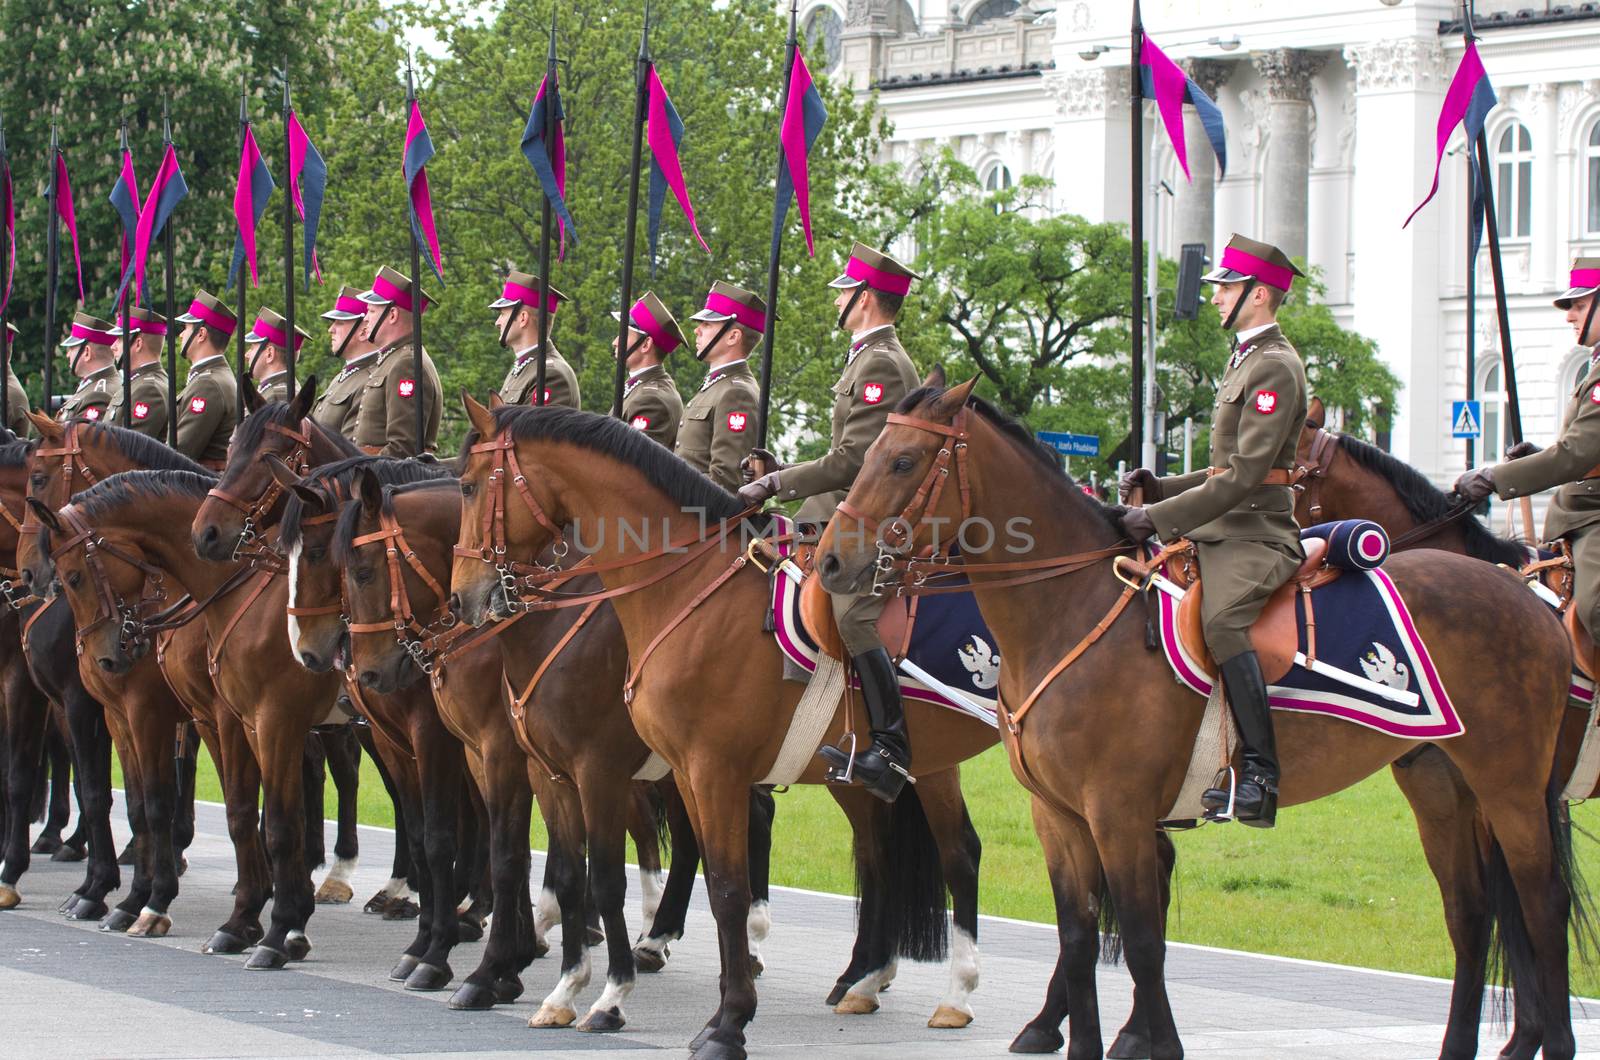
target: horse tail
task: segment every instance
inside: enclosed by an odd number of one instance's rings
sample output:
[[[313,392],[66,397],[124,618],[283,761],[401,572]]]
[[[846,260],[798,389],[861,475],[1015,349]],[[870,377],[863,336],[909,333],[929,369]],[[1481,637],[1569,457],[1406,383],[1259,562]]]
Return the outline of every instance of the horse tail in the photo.
[[[913,961],[942,961],[948,953],[947,890],[937,844],[915,786],[908,784],[893,804],[887,840],[887,860],[883,868],[883,910],[890,939],[896,940],[894,952]]]
[[[657,783],[645,784],[645,802],[649,812],[649,819],[653,824],[659,848],[664,851],[671,851],[672,845],[668,804]],[[665,782],[674,783],[670,776]]]
[[[52,759],[47,752],[41,755],[41,764],[35,775],[35,782],[29,806],[29,820],[33,823],[43,823],[47,820],[49,805],[49,790]]]

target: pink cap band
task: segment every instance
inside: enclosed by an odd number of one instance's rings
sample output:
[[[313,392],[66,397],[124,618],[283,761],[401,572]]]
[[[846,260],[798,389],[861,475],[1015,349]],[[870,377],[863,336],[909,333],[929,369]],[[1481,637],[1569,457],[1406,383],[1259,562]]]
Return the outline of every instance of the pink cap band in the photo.
[[[708,294],[704,308],[712,312],[733,317],[738,323],[753,330],[764,333],[766,322],[766,315],[752,307],[746,305],[718,292],[713,291]]]
[[[878,269],[856,257],[852,256],[847,263],[845,273],[848,277],[864,282],[868,287],[891,294],[902,296],[909,292],[912,282],[912,277],[894,274]]]
[[[363,316],[367,307],[358,297],[340,295],[336,300],[334,311]]]
[[[1292,285],[1294,274],[1292,270],[1266,261],[1240,249],[1229,247],[1224,250],[1221,260],[1221,267],[1233,270],[1255,278],[1275,288],[1287,292]]]
[[[148,321],[130,317],[123,318],[123,329],[131,333],[136,331],[156,335],[165,336],[168,330],[165,323],[157,321]]]
[[[630,312],[631,323],[649,336],[655,344],[665,352],[670,352],[682,344],[677,336],[663,328],[653,315],[642,299],[634,304]]]
[[[262,319],[258,318],[251,329],[253,333],[265,339],[271,344],[286,349],[287,343],[285,332],[268,324]],[[297,333],[295,337],[294,349],[298,352],[305,338]]]
[[[502,298],[514,300],[532,307],[537,307],[539,302],[538,291],[509,281],[503,287]],[[546,309],[548,313],[553,314],[557,311],[559,300],[553,292],[548,297]]]
[[[1570,274],[1570,286],[1574,288],[1593,288],[1600,287],[1600,269],[1573,269]]]
[[[202,322],[227,336],[231,336],[235,329],[235,321],[215,311],[201,301],[195,300],[189,308],[189,315],[199,318]]]
[[[410,294],[400,289],[388,281],[380,274],[374,278],[372,291],[381,298],[392,303],[407,312],[413,312],[413,303]]]
[[[86,341],[106,345],[115,345],[117,337],[108,332],[93,329],[77,323],[73,323],[70,331],[71,337],[84,339]]]

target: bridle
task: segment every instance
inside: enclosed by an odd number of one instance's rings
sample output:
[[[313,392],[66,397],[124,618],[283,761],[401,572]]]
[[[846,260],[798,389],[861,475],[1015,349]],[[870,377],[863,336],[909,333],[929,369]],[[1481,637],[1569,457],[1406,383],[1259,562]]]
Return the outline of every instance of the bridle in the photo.
[[[89,578],[93,581],[98,598],[96,615],[91,621],[78,625],[75,632],[77,654],[82,656],[85,637],[107,624],[118,623],[118,646],[124,652],[133,655],[138,648],[150,646],[154,622],[165,604],[164,571],[106,542],[100,534],[89,527],[75,506],[69,504],[59,509],[59,518],[72,533],[67,539],[54,547],[49,555],[53,563],[79,547],[83,550]],[[144,595],[133,605],[113,589],[102,559],[107,554],[144,574],[143,585],[154,586],[154,594]]]
[[[383,543],[390,586],[388,615],[378,621],[368,622],[350,621],[352,609],[345,600],[346,626],[351,634],[393,632],[401,646],[424,674],[432,674],[439,636],[458,625],[458,620],[450,608],[448,592],[419,559],[405,538],[404,532],[392,512],[379,511],[379,530],[355,536],[351,542],[353,548]],[[402,558],[435,596],[437,615],[425,625],[419,620],[406,585]],[[341,577],[341,593],[343,597],[343,581]],[[311,609],[326,613],[327,609]]]
[[[241,512],[245,518],[229,559],[235,561],[243,561],[278,572],[285,570],[282,556],[255,531],[264,522],[283,493],[284,487],[276,478],[271,477],[265,490],[253,500],[248,500],[218,486],[209,490],[208,494]],[[308,474],[311,443],[309,419],[302,419],[298,431],[272,421],[266,424],[267,431],[281,435],[290,440],[291,448],[283,462],[302,476]]]
[[[879,553],[875,568],[873,595],[882,595],[887,586],[883,577],[894,572],[896,559],[914,544],[918,532],[928,520],[928,514],[937,504],[947,483],[952,464],[955,468],[957,485],[961,498],[961,519],[963,523],[971,516],[970,477],[966,465],[969,440],[967,406],[959,409],[950,425],[896,413],[888,415],[887,425],[909,426],[948,439],[938,451],[922,482],[901,513],[884,524],[868,516],[846,501],[837,504],[837,510],[859,521],[865,531],[873,533],[877,540]]]
[[[75,494],[88,489],[99,480],[83,458],[83,451],[79,437],[80,421],[70,419],[66,426],[60,447],[52,449],[35,449],[33,456],[40,459],[61,457],[62,463],[56,478],[62,486],[60,504],[46,501],[54,511],[66,506]],[[0,583],[0,594],[13,609],[19,611],[41,597],[37,592],[17,593],[17,583],[21,581],[20,571],[0,571],[5,577]],[[23,535],[34,536],[40,534],[43,524],[36,519],[28,520],[26,511],[20,524],[5,509],[5,518],[14,525],[19,535],[19,545]],[[82,478],[82,486],[74,486],[74,480]]]
[[[1321,521],[1322,506],[1320,493],[1322,481],[1327,477],[1339,435],[1319,425],[1315,430],[1307,462],[1297,462],[1293,470],[1294,488],[1307,494],[1309,515],[1313,525]]]
[[[495,463],[483,488],[488,491],[479,522],[479,547],[471,548],[458,544],[453,547],[453,556],[481,560],[494,566],[508,605],[513,611],[526,606],[521,589],[532,590],[562,569],[561,564],[569,550],[563,530],[551,519],[534,496],[516,456],[515,442],[507,428],[491,439],[472,444],[469,453],[495,453]],[[552,565],[516,561],[508,557],[505,525],[509,485],[513,487],[537,523],[552,535],[556,563]]]

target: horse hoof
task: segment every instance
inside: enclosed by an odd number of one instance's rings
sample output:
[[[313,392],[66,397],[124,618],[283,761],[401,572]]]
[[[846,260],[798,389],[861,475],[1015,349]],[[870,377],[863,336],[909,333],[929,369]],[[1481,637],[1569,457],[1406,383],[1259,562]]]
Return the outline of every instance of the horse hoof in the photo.
[[[397,921],[415,919],[420,916],[420,906],[414,901],[408,898],[397,898],[389,899],[383,913],[383,919],[390,921]]]
[[[118,866],[131,866],[136,865],[137,853],[134,841],[130,840],[120,853],[117,859]]]
[[[69,844],[64,843],[50,855],[51,862],[73,863],[83,861],[86,856],[85,849]]]
[[[368,914],[381,915],[386,911],[391,897],[386,891],[380,890],[363,905],[363,912]]]
[[[758,955],[752,954],[750,958],[752,977],[758,978],[764,973],[764,963]]]
[[[746,1060],[747,1052],[742,1045],[724,1043],[708,1039],[700,1048],[692,1053],[693,1060]]]
[[[832,989],[825,1000],[825,1004],[831,1008],[841,1002],[848,992],[850,983],[838,982]]]
[[[971,1013],[946,1004],[940,1004],[928,1022],[929,1029],[957,1029],[967,1027],[972,1021],[974,1017]]]
[[[353,889],[346,881],[330,878],[323,881],[315,893],[315,900],[317,904],[346,904],[353,900]]]
[[[1060,1050],[1064,1044],[1064,1039],[1059,1030],[1028,1026],[1015,1038],[1009,1047],[1009,1052],[1032,1054],[1052,1053]]]
[[[21,904],[21,896],[14,886],[7,884],[0,884],[0,910],[15,908]]]
[[[202,947],[201,952],[206,954],[219,955],[235,955],[243,953],[251,944],[248,939],[219,928]]]
[[[469,980],[461,985],[452,995],[446,1005],[451,1009],[461,1011],[482,1011],[491,1009],[499,1000],[496,989]],[[411,989],[408,981],[407,988]]]
[[[587,945],[591,947],[598,947],[604,944],[605,940],[605,936],[602,929],[591,925],[587,930]]]
[[[406,982],[413,971],[421,964],[417,957],[404,953],[397,963],[391,970],[388,976],[389,980],[395,982]]]
[[[626,1023],[626,1019],[619,1006],[603,1010],[594,1010],[588,1013],[577,1026],[578,1031],[590,1033],[609,1033],[621,1030]]]
[[[76,892],[70,894],[58,905],[57,912],[63,915],[67,914],[73,906],[83,899],[83,895]]]
[[[243,966],[248,970],[279,970],[285,967],[291,958],[287,953],[258,944]]]
[[[1147,1036],[1123,1030],[1106,1054],[1109,1060],[1145,1060],[1151,1056],[1151,1045]]]
[[[834,1006],[834,1013],[842,1015],[865,1015],[874,1013],[879,1009],[879,1004],[875,999],[852,993],[848,993]]]
[[[688,1048],[691,1056],[697,1053],[709,1040],[715,1028],[709,1025],[702,1029],[690,1043]]]
[[[126,932],[137,920],[137,915],[118,907],[110,910],[100,922],[99,929],[103,932]]]
[[[442,990],[453,978],[453,973],[448,964],[434,965],[419,963],[404,981],[405,989],[412,991],[429,992]]]
[[[157,938],[163,938],[171,931],[172,922],[169,916],[148,910],[140,914],[135,922],[128,930],[127,934],[132,937]]]
[[[97,921],[108,914],[108,906],[103,900],[95,899],[79,898],[69,909],[67,913],[68,918],[83,921]]]
[[[533,959],[537,960],[546,957],[550,951],[550,947],[548,942],[543,936],[535,939],[533,954]]]
[[[299,934],[289,936],[286,941],[286,951],[291,961],[304,961],[310,954],[312,947],[307,936]]]
[[[513,975],[495,981],[493,988],[497,1003],[508,1004],[517,1000],[524,992],[524,986],[519,976]]]
[[[483,921],[475,915],[458,917],[458,928],[459,942],[477,942],[483,938],[484,930]]]
[[[29,848],[31,854],[43,855],[52,854],[64,845],[59,836],[46,834],[41,834]]]
[[[637,973],[658,973],[664,969],[668,954],[665,948],[659,951],[645,946],[638,946],[633,951]]]
[[[577,1017],[575,1010],[567,1006],[544,1004],[529,1021],[529,1028],[566,1028],[575,1022]]]

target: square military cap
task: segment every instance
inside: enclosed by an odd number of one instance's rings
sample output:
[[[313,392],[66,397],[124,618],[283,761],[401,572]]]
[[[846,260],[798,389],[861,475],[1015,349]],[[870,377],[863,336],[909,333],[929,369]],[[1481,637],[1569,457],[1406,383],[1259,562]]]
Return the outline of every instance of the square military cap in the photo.
[[[1241,282],[1253,279],[1285,292],[1289,290],[1295,277],[1305,276],[1282,251],[1272,245],[1253,240],[1235,233],[1228,242],[1217,267],[1203,277],[1203,281],[1215,284]]]
[[[367,304],[384,306],[393,305],[407,312],[412,312],[414,307],[417,312],[422,312],[430,305],[435,304],[435,300],[423,290],[419,290],[421,304],[417,305],[414,298],[410,279],[397,270],[387,266],[382,266],[375,277],[371,289],[361,294],[360,299]]]
[[[690,318],[698,321],[721,322],[732,319],[743,326],[760,333],[765,333],[767,321],[767,310],[764,300],[752,292],[723,281],[715,281],[707,296],[704,307]]]
[[[68,336],[60,345],[65,348],[74,348],[89,342],[110,346],[121,334],[121,329],[100,319],[80,311],[75,313]]]
[[[903,296],[909,292],[912,282],[921,277],[906,266],[893,258],[857,241],[853,247],[844,272],[827,285],[834,288],[853,289],[863,285],[885,293]]]
[[[268,308],[262,307],[253,326],[245,337],[247,343],[265,342],[281,348],[287,348],[287,322],[280,314]],[[295,349],[297,352],[310,335],[297,325],[295,329]]]
[[[646,292],[631,306],[629,314],[629,325],[632,330],[648,335],[663,352],[668,353],[688,342],[679,324],[658,297],[652,292]],[[613,319],[620,319],[621,313],[613,312]]]
[[[1574,260],[1570,269],[1568,289],[1554,300],[1554,306],[1564,310],[1570,308],[1574,301],[1600,290],[1600,257],[1579,257]]]
[[[198,290],[187,312],[176,317],[177,322],[185,325],[204,324],[227,336],[231,337],[237,325],[236,314],[224,302],[204,290]]]
[[[333,308],[321,314],[321,318],[338,321],[344,321],[360,319],[365,315],[366,304],[362,299],[363,292],[357,287],[346,285],[341,288]]]
[[[501,309],[516,305],[525,305],[537,309],[539,302],[539,278],[526,273],[511,271],[506,278],[500,297],[489,303],[488,308]],[[549,286],[547,312],[552,314],[556,312],[560,303],[569,301],[568,297],[553,286]]]
[[[168,331],[166,318],[150,309],[142,307],[135,306],[129,308],[123,322],[123,327],[129,335],[146,334],[165,336]]]

